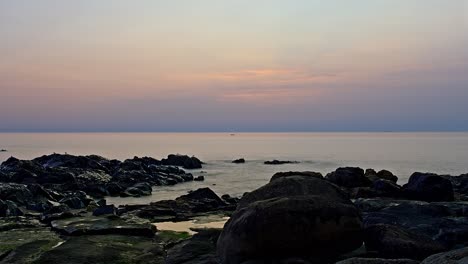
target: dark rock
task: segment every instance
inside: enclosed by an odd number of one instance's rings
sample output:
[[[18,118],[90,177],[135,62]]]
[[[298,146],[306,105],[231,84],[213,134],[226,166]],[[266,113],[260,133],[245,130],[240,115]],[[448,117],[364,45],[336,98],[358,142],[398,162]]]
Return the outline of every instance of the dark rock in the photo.
[[[149,205],[135,207],[127,206],[127,211],[131,212],[140,217],[158,220],[159,219],[167,221],[185,220],[196,215],[203,213],[221,211],[231,211],[235,209],[233,205],[229,205],[218,196],[209,188],[202,188],[185,195],[181,196],[174,200],[166,200],[154,202]]]
[[[194,178],[194,181],[204,181],[205,179],[206,178],[202,175],[199,175],[201,176],[196,176],[198,177]]]
[[[270,182],[275,180],[276,179],[285,177],[296,176],[305,176],[319,178],[319,179],[323,179],[323,175],[321,173],[317,172],[305,171],[301,172],[297,171],[290,171],[288,172],[279,172],[274,174],[270,180]]]
[[[135,197],[147,196],[151,195],[152,191],[152,188],[150,184],[146,183],[138,183],[133,186],[128,188],[127,188],[123,194],[121,194],[121,196],[126,197],[130,196]]]
[[[236,211],[226,224],[218,241],[217,252],[223,264],[240,263],[264,256],[268,256],[273,259],[279,259],[291,257],[309,257],[329,259],[362,246],[361,227],[361,218],[357,209],[346,197],[338,187],[324,180],[306,176],[293,176],[279,178],[260,188],[245,195],[241,200]]]
[[[435,174],[423,173],[414,173],[410,178],[407,184],[403,187],[405,196],[410,199],[432,202],[439,201],[454,201],[454,194],[451,182],[443,177]]]
[[[190,157],[186,155],[178,155],[170,154],[172,155],[168,155],[167,159],[164,159],[161,161],[163,165],[167,165],[178,166],[182,167],[186,169],[197,169],[202,168],[202,164],[203,164],[198,158],[194,157]]]
[[[66,154],[54,154],[50,155],[45,155],[41,157],[35,159],[32,161],[38,163],[44,167],[55,168],[55,167],[76,168],[87,169],[107,171],[105,167],[101,165],[100,161],[101,162],[106,159],[102,157],[96,155],[90,156],[77,156]]]
[[[419,264],[420,262],[415,260],[407,259],[392,259],[372,258],[351,258],[341,261],[340,261],[335,264]]]
[[[370,198],[381,197],[384,195],[379,191],[370,187],[355,187],[357,188],[353,188],[349,189],[349,192],[352,199],[366,198]]]
[[[0,183],[0,199],[4,200],[4,201],[8,200],[12,201],[21,206],[21,205],[25,205],[30,201],[34,199],[34,197],[30,190],[28,189],[26,185],[21,184],[7,183]]]
[[[348,199],[348,195],[337,186],[326,181],[314,177],[306,176],[289,176],[287,177],[277,177],[268,184],[252,192],[244,194],[239,203],[239,208],[243,208],[252,203],[258,201],[281,197],[301,196],[318,195],[320,192],[320,196],[334,200],[339,198],[342,203],[351,203]]]
[[[233,160],[232,163],[239,164],[245,163],[246,162],[244,158],[240,158],[240,159]]]
[[[139,236],[107,235],[98,235],[96,236],[86,236],[72,237],[64,243],[57,246],[41,255],[35,262],[35,264],[79,264],[88,263],[111,264],[137,263],[154,264],[164,264],[164,251],[161,244],[156,242],[153,238],[148,238]]]
[[[120,184],[111,182],[113,183],[111,183],[107,184],[106,188],[109,195],[112,196],[119,196],[124,190],[124,189]]]
[[[208,229],[204,230],[196,230],[199,232],[191,238],[187,240],[181,242],[175,245],[168,250],[166,260],[166,264],[218,264],[216,256],[216,242],[220,234],[221,230],[215,229]]]
[[[295,164],[300,162],[294,161],[289,161],[277,160],[273,160],[271,161],[265,161],[264,164],[269,165],[274,165],[291,164]]]
[[[468,247],[467,247],[459,249],[450,251],[437,254],[430,256],[422,261],[421,264],[464,264],[468,263]]]
[[[96,208],[93,212],[93,216],[110,215],[116,215],[117,209],[114,205],[106,205]]]
[[[390,200],[382,202],[374,201],[370,203],[359,200],[356,205],[365,210],[363,214],[364,224],[367,226],[378,224],[385,224],[396,225],[428,236],[449,248],[456,246],[468,246],[468,217],[459,215],[464,211],[463,204],[458,205],[447,206],[442,203],[430,203],[418,201]],[[380,205],[385,208],[379,209]]]
[[[152,225],[149,221],[137,218],[133,218],[129,220],[115,216],[110,216],[108,217],[82,217],[57,220],[51,222],[52,229],[62,234],[70,236],[89,235],[104,235],[113,234],[135,236],[140,236],[153,237],[156,231],[156,226]]]
[[[231,197],[230,195],[226,194],[224,195],[221,196],[221,197],[224,201],[228,203],[228,204],[237,205],[237,203],[238,203],[240,199],[235,197]]]
[[[331,182],[340,186],[349,188],[360,187],[370,187],[372,184],[371,180],[364,176],[364,171],[360,168],[346,167],[344,168],[339,168],[334,172],[328,174],[325,178]]]
[[[4,201],[0,200],[0,217],[23,216],[21,215],[24,215],[23,211],[13,202],[9,200]]]
[[[425,235],[406,230],[396,226],[381,224],[370,226],[365,229],[365,244],[368,251],[376,251],[380,257],[389,258],[407,258],[420,260],[437,253],[441,252],[445,250],[444,246]]]
[[[398,177],[396,176],[391,172],[387,170],[382,170],[377,173],[377,177],[381,179],[390,181],[394,183],[396,183],[398,181]]]
[[[74,209],[81,209],[86,207],[92,200],[85,195],[87,194],[81,191],[77,191],[68,195],[59,201],[61,203],[65,204],[71,208]]]
[[[381,196],[386,197],[397,197],[401,196],[401,187],[394,183],[394,182],[387,180],[380,179],[375,181],[374,180],[372,188],[381,193]]]
[[[2,231],[0,238],[0,263],[17,264],[24,264],[35,263],[38,257],[63,241],[55,232],[51,232],[48,228],[41,227],[39,225],[32,227],[24,227]]]

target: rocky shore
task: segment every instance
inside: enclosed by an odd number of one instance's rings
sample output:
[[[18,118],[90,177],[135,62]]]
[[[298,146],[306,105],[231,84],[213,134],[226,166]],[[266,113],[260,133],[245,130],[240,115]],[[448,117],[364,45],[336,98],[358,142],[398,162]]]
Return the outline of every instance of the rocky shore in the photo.
[[[124,161],[112,160],[97,156],[80,156],[54,154],[30,160],[9,159],[0,165],[0,263],[167,263],[171,264],[218,263],[230,264],[305,263],[338,263],[342,264],[383,263],[468,263],[468,175],[452,176],[427,173],[414,173],[405,185],[399,186],[397,177],[389,171],[364,170],[360,168],[340,168],[324,176],[316,172],[284,172],[275,174],[267,184],[240,197],[220,196],[208,188],[201,188],[172,200],[159,201],[144,205],[129,205],[116,207],[106,203],[105,196],[137,197],[151,194],[153,186],[171,185],[194,180],[194,176],[185,170],[202,168],[203,163],[197,158],[181,155],[169,155],[167,159],[157,160],[149,157],[128,159]],[[185,221],[212,215],[230,216],[223,229],[196,229],[194,235],[181,232],[158,230],[158,223]]]

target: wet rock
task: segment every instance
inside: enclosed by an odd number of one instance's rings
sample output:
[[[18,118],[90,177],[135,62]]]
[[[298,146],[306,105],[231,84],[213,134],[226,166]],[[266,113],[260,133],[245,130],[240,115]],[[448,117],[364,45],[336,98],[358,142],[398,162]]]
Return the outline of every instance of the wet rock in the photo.
[[[4,217],[0,218],[0,232],[16,229],[31,228],[44,227],[44,225],[42,224],[36,219],[29,217],[20,216],[17,216],[13,217]]]
[[[309,257],[329,259],[362,246],[361,227],[361,219],[357,209],[336,186],[324,180],[306,176],[294,176],[279,178],[260,188],[245,195],[241,200],[236,211],[226,224],[217,244],[217,252],[223,264],[240,263],[255,259],[261,256],[268,256],[272,259],[280,259],[290,257]]]
[[[275,173],[271,179],[270,178],[270,182],[275,180],[279,178],[295,176],[304,176],[313,177],[321,179],[323,179],[323,175],[322,174],[318,172],[304,171],[301,172],[297,171],[290,171],[288,172],[281,172]]]
[[[360,187],[370,187],[372,184],[371,180],[364,176],[364,171],[360,168],[346,167],[344,168],[339,168],[333,172],[328,174],[325,178],[329,181],[340,186],[349,188]]]
[[[396,183],[398,181],[398,177],[396,176],[391,172],[387,170],[382,170],[377,173],[377,177],[381,179],[390,181],[394,183]]]
[[[382,224],[368,226],[365,230],[365,244],[368,251],[376,251],[380,257],[389,258],[396,258],[423,259],[431,255],[441,252],[445,250],[444,246],[425,235],[414,232],[395,226]]]
[[[194,178],[194,181],[204,181],[205,179],[206,178],[202,175],[199,175],[201,176],[196,176],[198,177]]]
[[[392,259],[372,258],[351,258],[341,261],[340,261],[335,264],[419,264],[420,262],[415,260],[407,259]]]
[[[85,193],[81,191],[77,191],[68,195],[59,201],[59,202],[64,204],[73,209],[79,209],[86,208],[86,207],[92,200]]]
[[[182,167],[186,169],[197,169],[202,168],[202,164],[203,164],[198,158],[194,157],[190,157],[186,155],[178,155],[170,154],[172,155],[168,155],[167,159],[163,159],[162,162],[163,165],[167,165],[178,166]]]
[[[300,162],[295,161],[291,161],[277,160],[273,160],[271,161],[265,161],[264,164],[269,165],[274,165],[291,164],[295,164]]]
[[[105,171],[108,169],[103,166],[99,163],[106,159],[102,157],[96,155],[90,156],[77,156],[66,154],[53,154],[51,155],[45,155],[41,157],[34,159],[33,162],[36,162],[44,167],[54,168],[57,167],[74,168],[89,169]]]
[[[78,217],[67,219],[56,220],[51,222],[52,229],[62,234],[71,236],[88,235],[104,235],[113,234],[135,236],[140,236],[153,237],[156,231],[156,227],[146,220],[135,218],[129,220],[115,216],[103,217],[95,217],[86,216],[82,217]]]
[[[150,184],[146,183],[138,183],[133,186],[126,189],[124,193],[121,194],[121,196],[126,197],[130,196],[135,197],[147,196],[151,195],[152,191],[152,188]]]
[[[454,201],[454,194],[451,182],[445,178],[441,176],[435,174],[425,173],[414,173],[410,178],[408,182],[404,187],[404,193],[407,198],[411,199],[431,202],[442,201]]]
[[[468,263],[468,247],[467,247],[459,249],[450,251],[437,254],[430,256],[422,261],[421,264],[464,264]]]
[[[226,195],[222,195],[221,197],[226,203],[234,205],[238,205],[236,204],[238,203],[240,199],[235,197],[232,197],[228,194],[224,194]]]
[[[245,163],[246,162],[244,158],[240,158],[240,159],[233,160],[232,163],[239,164]]]

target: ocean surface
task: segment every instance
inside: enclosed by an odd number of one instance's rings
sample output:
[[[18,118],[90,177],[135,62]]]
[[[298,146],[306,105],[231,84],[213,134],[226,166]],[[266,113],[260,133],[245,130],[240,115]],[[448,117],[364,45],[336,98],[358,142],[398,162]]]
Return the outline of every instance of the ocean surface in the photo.
[[[168,187],[155,187],[152,196],[140,198],[108,198],[108,203],[121,204],[142,204],[164,199],[172,199],[200,187],[209,187],[220,195],[227,194],[238,196],[266,184],[273,174],[280,171],[317,171],[325,174],[341,166],[358,166],[363,168],[388,169],[398,176],[400,183],[405,183],[411,174],[416,171],[456,175],[468,172],[468,133],[237,133],[233,135],[226,133],[0,133],[0,148],[8,151],[0,153],[0,162],[12,156],[22,159],[31,159],[42,155],[54,153],[64,153],[80,155],[96,154],[109,158],[114,158],[122,160],[136,156],[149,156],[159,159],[173,153],[193,155],[205,162],[203,169],[190,171],[196,176],[204,175],[206,180],[202,182],[191,182]],[[298,161],[298,164],[275,165],[263,165],[264,161],[273,159]],[[243,157],[248,161],[244,164],[231,164],[232,160]]]

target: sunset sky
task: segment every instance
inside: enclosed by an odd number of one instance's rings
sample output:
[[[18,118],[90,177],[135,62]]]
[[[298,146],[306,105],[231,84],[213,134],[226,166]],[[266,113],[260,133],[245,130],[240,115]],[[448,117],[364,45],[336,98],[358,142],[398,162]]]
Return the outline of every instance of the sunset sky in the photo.
[[[0,0],[0,131],[296,131],[468,131],[468,0],[366,0],[348,1],[278,0],[172,0],[84,0],[74,1],[52,0]]]

